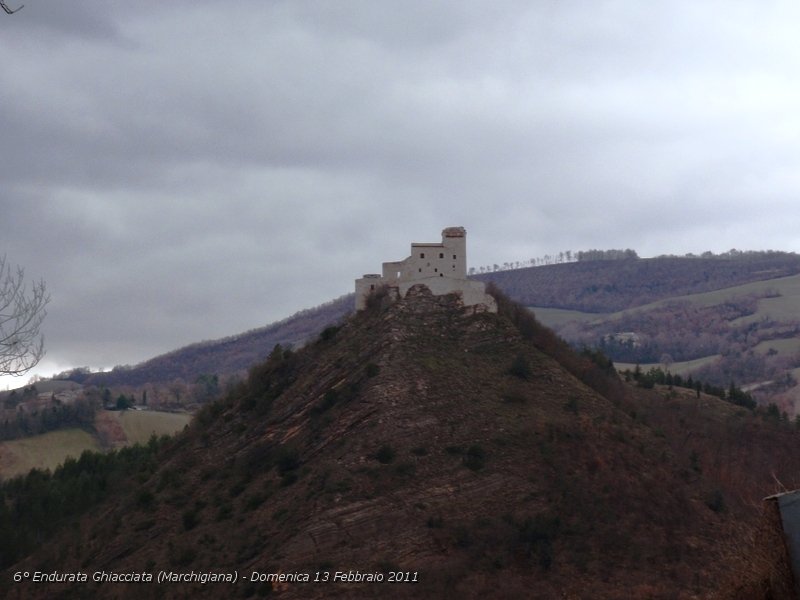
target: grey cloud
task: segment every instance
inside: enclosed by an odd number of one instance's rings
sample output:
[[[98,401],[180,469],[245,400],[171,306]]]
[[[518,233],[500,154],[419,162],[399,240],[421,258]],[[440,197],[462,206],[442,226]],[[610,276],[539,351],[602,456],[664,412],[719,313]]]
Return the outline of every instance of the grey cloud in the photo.
[[[74,2],[8,2],[9,7],[16,8],[24,4],[24,8],[13,16],[14,21],[3,23],[4,29],[18,35],[18,41],[24,41],[24,36],[39,35],[49,38],[49,43],[58,44],[62,41],[53,40],[53,36],[68,38],[99,40],[119,40],[119,31],[112,14],[108,11],[119,2],[111,1],[100,3],[92,1]]]
[[[410,240],[436,240],[442,226],[463,224],[469,230],[471,263],[481,265],[592,247],[632,247],[645,254],[770,246],[795,250],[798,220],[792,207],[797,186],[797,69],[800,59],[794,38],[800,12],[792,3],[634,2],[413,2],[400,5],[371,2],[278,1],[133,3],[118,1],[56,4],[30,1],[30,7],[1,22],[4,68],[0,73],[0,225],[0,251],[48,281],[54,300],[46,326],[51,356],[56,362],[93,365],[134,362],[185,343],[246,330],[347,292],[356,276],[377,270],[382,260],[405,257]]]

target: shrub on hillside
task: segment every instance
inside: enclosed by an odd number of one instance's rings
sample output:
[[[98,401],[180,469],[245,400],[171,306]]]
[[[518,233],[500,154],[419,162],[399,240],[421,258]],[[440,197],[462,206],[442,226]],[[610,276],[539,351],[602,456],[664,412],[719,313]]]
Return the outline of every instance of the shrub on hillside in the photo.
[[[565,369],[602,395],[608,398],[618,397],[624,394],[619,378],[614,373],[610,373],[596,364],[594,360],[585,356],[580,356],[562,339],[551,330],[538,322],[530,310],[514,302],[495,285],[490,282],[485,289],[494,297],[498,305],[498,314],[510,320],[523,338],[532,342],[535,347],[560,363]]]
[[[481,446],[476,444],[469,447],[464,455],[463,462],[466,467],[474,471],[481,470],[485,465],[486,452]]]
[[[531,377],[532,372],[530,364],[524,354],[520,353],[515,358],[508,372],[509,374],[519,378],[527,380]]]
[[[394,449],[389,445],[382,445],[378,450],[375,455],[376,460],[383,464],[387,464],[391,463],[394,459],[396,454]]]

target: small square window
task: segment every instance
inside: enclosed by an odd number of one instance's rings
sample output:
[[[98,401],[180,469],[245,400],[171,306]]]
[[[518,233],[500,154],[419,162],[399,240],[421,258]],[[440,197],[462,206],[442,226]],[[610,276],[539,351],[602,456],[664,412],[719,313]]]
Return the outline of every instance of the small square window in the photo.
[[[443,253],[440,253],[439,256],[440,259],[443,259],[444,255]]]
[[[456,261],[457,257],[454,253],[453,258],[454,261],[455,259]]]
[[[420,253],[420,258],[424,258],[423,259],[425,258],[425,254],[424,253]]]

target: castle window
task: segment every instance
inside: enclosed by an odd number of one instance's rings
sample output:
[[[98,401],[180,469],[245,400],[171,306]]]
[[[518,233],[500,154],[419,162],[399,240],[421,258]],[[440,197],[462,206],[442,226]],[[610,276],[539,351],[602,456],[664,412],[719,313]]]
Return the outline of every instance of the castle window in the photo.
[[[420,253],[420,258],[424,258],[423,259],[425,258],[425,254],[424,253]]]
[[[440,273],[440,277],[443,277],[443,275],[444,274]]]
[[[439,256],[440,259],[444,258],[444,254],[442,253],[440,253]]]
[[[420,267],[418,270],[421,274],[422,270]]]
[[[438,268],[436,268],[435,267],[434,272],[438,272]]]
[[[456,261],[457,257],[454,253],[453,258],[454,261],[455,259]]]
[[[370,290],[373,291],[375,290],[375,285],[373,284],[370,285]]]

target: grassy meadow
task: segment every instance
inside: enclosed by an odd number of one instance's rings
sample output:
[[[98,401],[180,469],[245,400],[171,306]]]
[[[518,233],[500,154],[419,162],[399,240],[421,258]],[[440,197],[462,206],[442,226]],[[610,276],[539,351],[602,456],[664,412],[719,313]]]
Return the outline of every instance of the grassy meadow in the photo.
[[[54,469],[68,457],[78,458],[84,450],[101,451],[101,446],[94,435],[80,428],[71,428],[48,432],[43,434],[15,440],[0,442],[0,477],[6,478],[26,473],[33,468],[48,469]]]
[[[688,375],[695,370],[713,362],[720,356],[718,354],[705,357],[689,361],[677,362],[672,363],[668,369],[672,374],[684,376]],[[619,362],[614,364],[618,371],[634,370],[636,364]],[[645,372],[652,368],[664,368],[664,365],[660,363],[646,363],[639,365],[641,370]]]
[[[86,450],[102,451],[104,446],[96,433],[77,428],[69,428],[20,439],[0,442],[0,479],[26,473],[32,468],[53,469],[70,456],[77,458]],[[118,425],[117,429],[124,437],[117,446],[131,445],[137,443],[146,443],[152,435],[171,435],[182,430],[191,421],[191,415],[184,413],[172,413],[153,411],[130,411],[101,411],[98,415],[98,420],[110,420]]]
[[[115,411],[111,413],[121,426],[127,438],[129,444],[146,443],[153,434],[157,436],[166,435],[171,435],[180,431],[191,421],[192,416],[187,413],[172,413],[153,411],[141,411],[130,410],[126,411]]]

